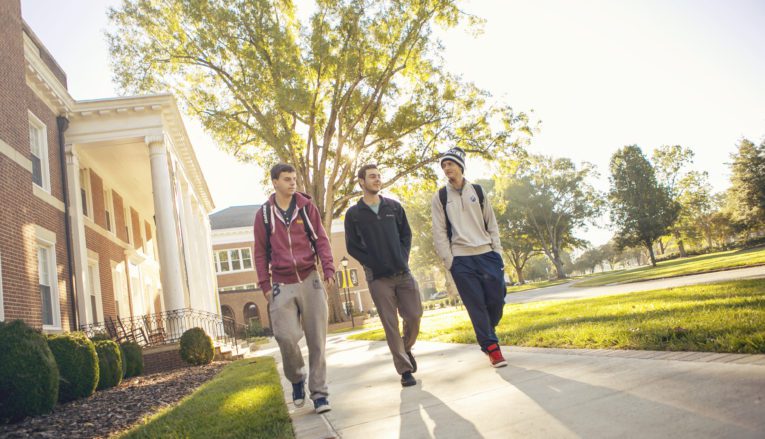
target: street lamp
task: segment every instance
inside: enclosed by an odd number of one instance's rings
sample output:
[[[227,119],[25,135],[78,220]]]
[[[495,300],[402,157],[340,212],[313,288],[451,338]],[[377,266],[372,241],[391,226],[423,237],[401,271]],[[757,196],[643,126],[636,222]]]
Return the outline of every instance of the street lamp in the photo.
[[[353,304],[350,298],[350,285],[348,273],[348,259],[344,256],[341,261],[343,269],[343,285],[345,290],[346,312],[348,312],[351,318],[352,324],[352,328],[355,328],[355,325],[353,313]]]

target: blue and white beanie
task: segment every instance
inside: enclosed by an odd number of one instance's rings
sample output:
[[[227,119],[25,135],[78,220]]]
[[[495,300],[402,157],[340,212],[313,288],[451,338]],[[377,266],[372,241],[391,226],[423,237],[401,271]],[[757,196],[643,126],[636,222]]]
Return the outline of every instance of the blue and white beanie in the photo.
[[[442,164],[446,160],[450,160],[454,162],[460,166],[464,174],[465,170],[465,154],[464,150],[458,147],[453,147],[442,155],[438,164]]]

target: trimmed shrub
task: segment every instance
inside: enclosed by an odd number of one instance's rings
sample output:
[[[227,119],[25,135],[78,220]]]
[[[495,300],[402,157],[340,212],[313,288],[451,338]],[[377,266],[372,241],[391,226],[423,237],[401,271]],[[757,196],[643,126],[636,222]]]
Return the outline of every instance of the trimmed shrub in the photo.
[[[122,360],[119,346],[114,341],[108,340],[95,341],[95,347],[97,352],[99,365],[99,378],[97,390],[101,390],[110,388],[119,385],[122,379],[123,374],[122,367]]]
[[[182,359],[186,362],[193,365],[198,365],[209,364],[212,360],[214,356],[214,350],[212,340],[201,328],[191,328],[183,333],[180,342],[180,351]]]
[[[59,371],[59,402],[66,402],[89,396],[94,393],[99,380],[99,364],[94,343],[82,332],[74,332],[65,334],[49,336],[48,345],[55,358]]]
[[[94,342],[98,341],[107,340],[112,340],[112,338],[104,331],[96,331],[90,338],[90,340]]]
[[[17,421],[27,416],[34,416],[50,412],[58,399],[59,373],[54,357],[49,348],[45,337],[21,321],[17,320],[10,322],[0,322],[0,423]]]
[[[123,371],[123,376],[126,378],[142,375],[144,366],[141,346],[133,342],[125,342],[120,345],[122,353]]]

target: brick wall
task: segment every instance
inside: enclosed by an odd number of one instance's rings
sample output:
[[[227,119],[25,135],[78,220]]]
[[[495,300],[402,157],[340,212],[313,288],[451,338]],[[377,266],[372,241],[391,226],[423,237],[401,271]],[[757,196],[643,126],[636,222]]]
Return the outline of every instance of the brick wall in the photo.
[[[0,211],[0,255],[2,266],[4,313],[7,320],[20,318],[37,328],[42,326],[40,293],[39,295],[35,223],[55,233],[57,243],[55,248],[57,281],[62,328],[68,329],[73,319],[70,298],[66,280],[69,276],[63,212],[34,195],[31,172],[4,154],[0,154]],[[0,141],[27,159],[31,158],[29,138],[29,110],[46,125],[48,145],[48,169],[53,197],[61,201],[63,196],[56,116],[34,93],[26,84],[24,69],[23,33],[19,0],[0,1],[0,83]]]
[[[144,375],[160,372],[167,371],[190,366],[183,361],[180,355],[180,344],[174,344],[172,345],[161,346],[154,348],[147,348],[143,349],[144,370]]]

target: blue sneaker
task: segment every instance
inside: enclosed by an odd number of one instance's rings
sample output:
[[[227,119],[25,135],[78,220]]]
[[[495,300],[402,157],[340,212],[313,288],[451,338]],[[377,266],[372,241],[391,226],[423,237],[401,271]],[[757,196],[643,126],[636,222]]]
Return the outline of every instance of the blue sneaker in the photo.
[[[328,401],[326,397],[322,397],[315,400],[314,403],[315,410],[317,414],[321,414],[327,412],[331,410],[331,408]]]
[[[305,397],[304,380],[297,383],[293,383],[292,386],[293,390],[292,395],[294,405],[299,408],[303,406],[305,402]]]

